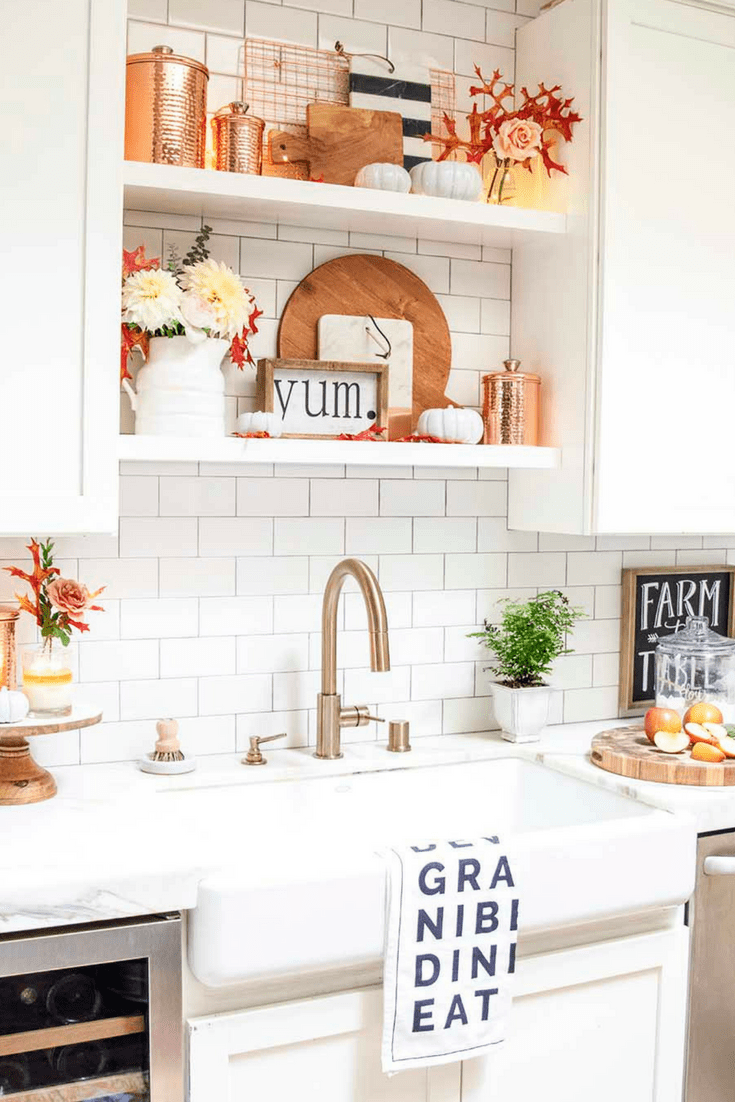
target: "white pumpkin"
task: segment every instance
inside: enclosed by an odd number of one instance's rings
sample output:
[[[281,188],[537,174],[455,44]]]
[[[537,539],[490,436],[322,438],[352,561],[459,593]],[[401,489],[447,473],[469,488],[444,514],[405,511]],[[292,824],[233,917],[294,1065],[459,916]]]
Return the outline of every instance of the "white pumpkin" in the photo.
[[[357,174],[354,184],[356,187],[407,193],[411,191],[411,178],[408,172],[400,165],[389,163],[372,163],[361,168]]]
[[[29,711],[30,705],[27,697],[21,691],[10,691],[6,686],[0,690],[0,724],[16,723],[24,720]]]
[[[468,444],[477,444],[484,434],[484,424],[481,416],[475,411],[471,409],[449,407],[445,409],[428,409],[420,415],[417,427],[417,434],[432,436],[444,441]]]
[[[481,173],[476,165],[463,162],[441,162],[427,161],[414,166],[410,171],[413,193],[424,195],[470,201],[476,201],[481,197],[484,187]]]
[[[246,412],[239,415],[236,422],[236,431],[240,433],[257,433],[266,432],[272,437],[276,438],[281,436],[283,431],[283,424],[282,419],[278,414],[271,412],[257,411],[253,412]]]

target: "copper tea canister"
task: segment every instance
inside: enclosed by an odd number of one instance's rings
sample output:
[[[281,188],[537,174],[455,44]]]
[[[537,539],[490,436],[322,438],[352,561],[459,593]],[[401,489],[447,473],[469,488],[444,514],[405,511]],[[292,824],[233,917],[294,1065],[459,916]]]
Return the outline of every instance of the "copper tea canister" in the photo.
[[[19,611],[16,607],[5,605],[0,605],[0,687],[5,687],[14,691],[17,687],[16,664],[16,623],[19,617]]]
[[[241,101],[234,101],[216,112],[212,120],[215,166],[217,170],[241,173],[261,174],[262,165],[264,120],[248,113],[250,107]]]
[[[482,378],[484,396],[483,409],[483,418],[485,426],[484,443],[496,445],[536,445],[538,441],[538,417],[540,376],[519,371],[520,361],[516,359],[504,360],[504,370],[488,374]]]
[[[205,65],[193,59],[177,55],[167,46],[156,46],[150,53],[130,55],[127,59],[126,84],[125,159],[130,160],[204,168],[206,141],[206,103],[209,72]]]

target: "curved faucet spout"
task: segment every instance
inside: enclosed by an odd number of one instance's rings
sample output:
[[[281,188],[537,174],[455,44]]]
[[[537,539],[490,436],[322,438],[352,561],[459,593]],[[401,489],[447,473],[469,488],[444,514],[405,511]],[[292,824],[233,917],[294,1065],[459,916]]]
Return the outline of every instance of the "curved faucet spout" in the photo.
[[[322,613],[322,694],[336,695],[337,667],[337,614],[340,595],[346,578],[350,576],[356,580],[361,590],[367,612],[370,644],[370,665],[373,672],[385,672],[390,670],[390,663],[387,616],[382,592],[376,577],[367,565],[358,559],[348,558],[337,564],[330,575],[325,588]]]
[[[365,706],[342,708],[340,696],[337,692],[337,615],[339,599],[345,579],[350,576],[356,580],[360,588],[367,612],[370,644],[370,664],[373,671],[384,672],[390,669],[387,615],[381,589],[373,572],[360,560],[349,558],[338,563],[331,573],[325,588],[322,613],[322,668],[321,691],[317,700],[317,736],[316,757],[332,759],[341,757],[341,730],[343,726],[356,727],[363,726],[373,719]]]

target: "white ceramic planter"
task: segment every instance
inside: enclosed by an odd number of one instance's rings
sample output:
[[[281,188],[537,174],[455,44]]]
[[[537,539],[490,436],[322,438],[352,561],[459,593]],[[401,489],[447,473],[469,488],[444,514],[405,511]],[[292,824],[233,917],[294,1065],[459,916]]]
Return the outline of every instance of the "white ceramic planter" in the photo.
[[[135,391],[126,379],[123,384],[135,413],[135,434],[173,436],[220,437],[225,435],[225,382],[220,366],[229,346],[228,340],[211,338],[192,344],[185,335],[171,338],[152,337],[147,361],[137,374]]]
[[[494,711],[496,719],[501,728],[503,740],[518,743],[538,741],[545,726],[547,725],[552,689],[547,686],[528,688],[512,688],[493,682]]]

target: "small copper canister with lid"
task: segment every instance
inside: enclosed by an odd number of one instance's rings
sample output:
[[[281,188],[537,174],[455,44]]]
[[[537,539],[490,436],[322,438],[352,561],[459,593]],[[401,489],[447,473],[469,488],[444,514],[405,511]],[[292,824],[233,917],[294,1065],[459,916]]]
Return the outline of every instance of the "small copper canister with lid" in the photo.
[[[172,47],[159,45],[149,53],[131,55],[127,57],[126,81],[125,159],[130,160],[204,168],[206,141],[206,103],[209,72],[206,66],[194,59],[174,54]]]
[[[248,113],[250,106],[240,101],[233,101],[216,112],[212,119],[213,141],[216,170],[241,173],[260,174],[262,166],[264,120]]]
[[[520,371],[520,360],[509,359],[504,362],[504,370],[488,374],[482,378],[484,396],[483,409],[483,418],[485,426],[484,444],[536,445],[538,441],[538,416],[540,376]]]

